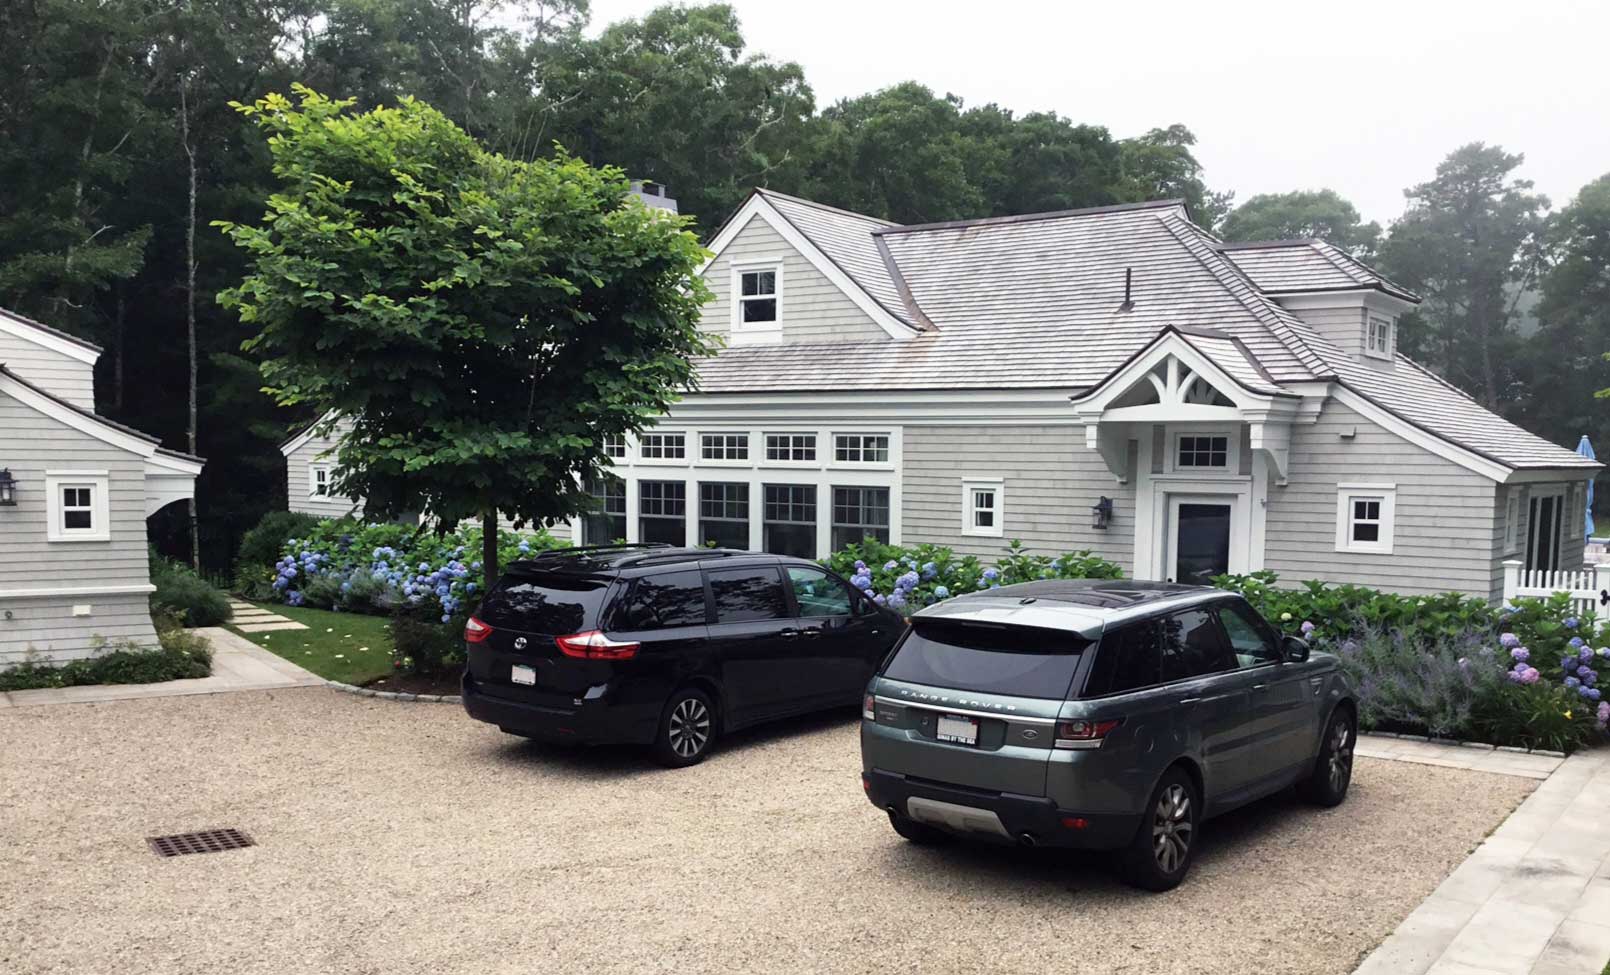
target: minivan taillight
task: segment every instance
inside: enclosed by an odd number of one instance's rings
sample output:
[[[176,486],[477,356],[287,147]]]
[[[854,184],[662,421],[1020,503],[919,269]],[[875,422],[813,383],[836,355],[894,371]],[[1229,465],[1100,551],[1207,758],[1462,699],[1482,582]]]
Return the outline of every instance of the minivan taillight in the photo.
[[[1059,721],[1056,726],[1055,746],[1061,748],[1091,748],[1098,747],[1103,739],[1112,731],[1121,725],[1122,718],[1093,721],[1087,720]]]
[[[600,631],[594,630],[556,638],[556,643],[561,652],[570,657],[589,659],[617,660],[632,659],[637,653],[641,643],[635,642],[623,642],[611,640]]]
[[[467,643],[481,643],[488,639],[493,632],[493,627],[473,616],[467,620],[465,625],[464,638]]]
[[[863,718],[869,720],[876,720],[875,703],[875,697],[872,693],[868,693],[864,696],[863,705]]]

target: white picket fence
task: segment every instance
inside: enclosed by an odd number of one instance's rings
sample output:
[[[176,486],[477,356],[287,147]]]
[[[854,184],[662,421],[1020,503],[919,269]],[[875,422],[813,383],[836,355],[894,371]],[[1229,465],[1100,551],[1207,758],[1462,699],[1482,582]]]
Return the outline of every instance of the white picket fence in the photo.
[[[1601,604],[1601,595],[1610,591],[1610,563],[1604,563],[1578,570],[1527,570],[1520,560],[1508,560],[1503,563],[1504,571],[1504,600],[1507,602],[1517,597],[1546,597],[1559,592],[1570,593],[1576,611],[1602,616],[1606,615],[1606,610]]]

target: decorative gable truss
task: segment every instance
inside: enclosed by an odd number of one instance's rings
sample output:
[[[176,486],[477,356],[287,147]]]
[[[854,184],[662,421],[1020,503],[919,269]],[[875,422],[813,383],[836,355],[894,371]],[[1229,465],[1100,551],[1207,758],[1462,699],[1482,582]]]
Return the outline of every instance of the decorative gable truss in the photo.
[[[1085,427],[1087,447],[1097,451],[1120,483],[1129,477],[1128,443],[1140,425],[1195,423],[1235,426],[1248,423],[1251,448],[1267,458],[1275,484],[1286,483],[1292,423],[1316,421],[1323,400],[1303,397],[1276,386],[1239,341],[1221,333],[1198,330],[1188,331],[1170,326],[1095,387],[1071,399]]]

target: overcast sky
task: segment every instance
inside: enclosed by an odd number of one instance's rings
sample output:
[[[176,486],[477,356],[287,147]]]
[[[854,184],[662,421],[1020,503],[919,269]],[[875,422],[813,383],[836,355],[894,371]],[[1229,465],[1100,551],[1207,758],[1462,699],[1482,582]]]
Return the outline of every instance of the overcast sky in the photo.
[[[1521,173],[1561,207],[1587,182],[1610,171],[1610,1],[1564,0],[1395,0],[1316,4],[1290,0],[1100,2],[821,0],[731,0],[741,16],[749,49],[801,63],[821,105],[911,79],[974,104],[995,102],[1016,111],[1051,110],[1081,122],[1104,124],[1119,138],[1179,121],[1195,131],[1209,186],[1245,199],[1257,193],[1329,186],[1354,202],[1367,218],[1387,223],[1403,211],[1402,189],[1431,177],[1438,160],[1463,143],[1480,140],[1526,155]],[[658,7],[656,0],[593,0],[593,28]]]

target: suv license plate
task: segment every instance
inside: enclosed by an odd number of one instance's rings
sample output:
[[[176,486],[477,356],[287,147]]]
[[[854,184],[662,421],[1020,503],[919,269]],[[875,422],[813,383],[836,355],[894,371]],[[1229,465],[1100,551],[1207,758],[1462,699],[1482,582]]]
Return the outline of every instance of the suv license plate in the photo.
[[[973,718],[947,714],[939,716],[937,721],[936,736],[937,740],[976,746],[978,736],[978,720]]]
[[[536,685],[536,673],[533,667],[522,665],[512,665],[511,670],[511,681],[516,684],[525,685]]]

